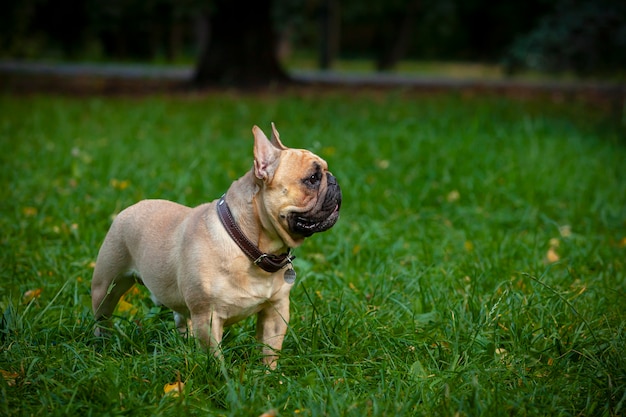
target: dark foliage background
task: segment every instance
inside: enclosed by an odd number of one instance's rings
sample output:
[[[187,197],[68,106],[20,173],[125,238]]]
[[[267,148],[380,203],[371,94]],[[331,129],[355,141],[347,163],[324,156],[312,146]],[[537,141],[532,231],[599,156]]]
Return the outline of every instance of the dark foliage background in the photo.
[[[365,2],[354,0],[288,0],[269,2],[277,43],[284,50],[313,52],[327,48],[326,60],[357,57],[374,60],[377,69],[392,69],[400,59],[476,61],[504,63],[511,72],[527,68],[544,71],[573,70],[581,74],[622,69],[626,63],[626,3],[619,0],[536,0],[496,2],[485,0],[377,0]],[[212,27],[200,18],[220,6],[218,2],[207,0],[113,0],[104,2],[93,0],[72,0],[61,2],[41,0],[6,0],[0,15],[0,57],[18,59],[146,60],[168,62],[196,62],[207,38],[202,34]],[[248,0],[235,0],[242,16],[251,7]]]

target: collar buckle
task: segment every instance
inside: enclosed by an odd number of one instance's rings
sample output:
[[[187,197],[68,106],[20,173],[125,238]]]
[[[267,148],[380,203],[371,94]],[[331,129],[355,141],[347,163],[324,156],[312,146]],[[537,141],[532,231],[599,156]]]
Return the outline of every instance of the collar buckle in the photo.
[[[262,253],[257,259],[256,259],[252,262],[256,265],[259,265],[268,255],[266,253]]]

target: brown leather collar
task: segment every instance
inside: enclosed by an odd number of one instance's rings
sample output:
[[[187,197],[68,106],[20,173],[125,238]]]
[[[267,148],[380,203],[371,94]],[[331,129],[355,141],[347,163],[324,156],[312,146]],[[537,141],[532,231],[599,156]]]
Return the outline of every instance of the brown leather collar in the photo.
[[[254,264],[266,271],[271,273],[276,272],[291,263],[296,256],[291,255],[291,249],[286,253],[278,255],[264,253],[246,237],[236,223],[228,206],[225,200],[225,196],[222,196],[216,205],[217,209],[218,217],[228,233],[231,237],[248,257],[252,260]]]

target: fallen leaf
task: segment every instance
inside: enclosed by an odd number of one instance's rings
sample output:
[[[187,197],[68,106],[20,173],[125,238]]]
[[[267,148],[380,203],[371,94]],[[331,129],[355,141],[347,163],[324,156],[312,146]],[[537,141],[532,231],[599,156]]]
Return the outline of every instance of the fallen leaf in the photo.
[[[163,389],[165,394],[177,397],[182,393],[185,385],[183,382],[179,381],[175,382],[166,384],[165,385]]]
[[[130,184],[131,183],[127,180],[120,180],[113,178],[110,182],[111,186],[115,189],[119,190],[123,190],[127,188]]]
[[[387,169],[390,165],[389,161],[387,160],[379,160],[377,163],[378,167],[381,169]]]
[[[325,155],[326,156],[331,156],[335,155],[336,151],[336,148],[334,147],[327,147],[323,148],[321,153]]]
[[[554,263],[560,260],[560,258],[556,251],[554,247],[550,247],[546,255],[546,261],[549,263]]]
[[[567,238],[571,237],[572,233],[571,226],[567,225],[562,225],[564,226],[559,227],[559,231],[561,235],[563,238]]]
[[[119,301],[117,308],[118,312],[128,312],[133,315],[137,312],[137,308],[132,304],[123,299]]]
[[[38,289],[29,290],[24,293],[23,298],[23,303],[27,303],[40,296],[42,292],[42,288],[36,288]]]
[[[7,384],[9,386],[15,386],[16,382],[16,378],[20,375],[17,373],[4,370],[0,370],[0,374]]]
[[[496,354],[502,356],[504,356],[508,354],[508,352],[503,348],[496,348],[495,351]]]
[[[37,215],[37,208],[33,207],[25,207],[22,209],[22,213],[27,217],[32,217],[36,215]]]
[[[453,191],[449,192],[446,198],[448,202],[455,202],[459,200],[460,199],[460,195],[459,191],[455,190],[451,190]]]
[[[272,409],[273,410],[269,410],[260,415],[259,417],[276,417],[278,414],[276,410]]]

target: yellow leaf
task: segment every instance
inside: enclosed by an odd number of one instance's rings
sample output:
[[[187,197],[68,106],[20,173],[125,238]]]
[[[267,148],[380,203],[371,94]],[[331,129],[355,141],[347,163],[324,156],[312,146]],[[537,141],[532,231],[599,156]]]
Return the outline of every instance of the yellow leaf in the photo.
[[[571,237],[572,233],[571,226],[569,225],[564,225],[558,228],[560,233],[563,238],[567,238]]]
[[[121,299],[118,304],[117,308],[118,312],[128,312],[132,315],[133,315],[137,312],[137,308],[132,304],[128,302],[123,299]]]
[[[377,161],[377,164],[380,169],[387,169],[390,165],[389,161],[387,160],[381,160]]]
[[[546,255],[546,259],[548,263],[554,263],[560,260],[560,258],[556,251],[554,247],[551,247],[548,251]]]
[[[15,386],[16,382],[16,378],[20,376],[19,375],[18,373],[2,370],[0,370],[0,374],[7,384],[9,386]]]
[[[178,381],[176,382],[165,384],[165,385],[163,389],[165,394],[167,395],[171,395],[175,397],[178,397],[183,391],[185,383]]]
[[[449,192],[446,198],[448,202],[455,202],[459,200],[460,198],[460,194],[458,190],[451,190],[453,191]]]
[[[326,156],[331,156],[335,155],[336,151],[336,148],[331,146],[332,147],[325,147],[323,148],[321,153]]]
[[[39,298],[42,292],[42,288],[36,288],[38,289],[29,290],[24,293],[23,298],[23,303],[27,303],[36,298]]]
[[[33,207],[24,207],[22,210],[22,212],[25,216],[30,217],[37,215],[37,208]]]
[[[131,183],[127,180],[120,180],[113,178],[110,182],[111,186],[115,189],[119,190],[123,190],[127,188],[130,184]]]

